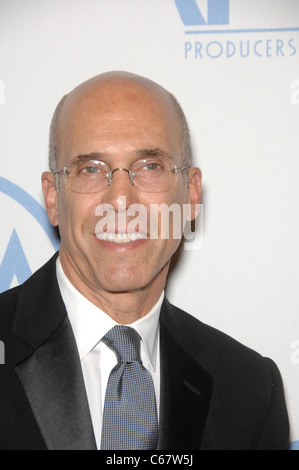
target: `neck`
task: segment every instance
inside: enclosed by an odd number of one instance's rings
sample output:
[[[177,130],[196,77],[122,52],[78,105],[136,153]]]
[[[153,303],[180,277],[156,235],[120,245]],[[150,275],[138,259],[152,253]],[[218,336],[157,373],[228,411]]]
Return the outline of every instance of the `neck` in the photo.
[[[64,255],[60,252],[60,262],[65,275],[75,288],[86,298],[100,309],[110,316],[113,320],[120,324],[128,325],[133,323],[148,314],[160,298],[165,287],[169,264],[167,264],[153,280],[147,285],[137,289],[121,292],[112,292],[92,283],[88,282],[83,275],[72,266]]]

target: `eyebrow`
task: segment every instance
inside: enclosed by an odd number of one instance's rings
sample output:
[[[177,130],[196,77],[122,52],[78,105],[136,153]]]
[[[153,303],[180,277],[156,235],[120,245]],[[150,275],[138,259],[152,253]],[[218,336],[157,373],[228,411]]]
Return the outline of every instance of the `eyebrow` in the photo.
[[[143,158],[148,158],[150,157],[155,158],[159,158],[170,161],[173,161],[173,157],[167,152],[159,148],[152,148],[148,149],[139,149],[134,152],[138,157]]]
[[[173,162],[173,157],[169,153],[159,148],[147,148],[143,149],[138,149],[133,152],[138,158],[159,158],[168,161]],[[100,152],[91,152],[86,154],[81,154],[72,159],[69,163],[72,165],[75,165],[89,161],[105,161],[107,158],[107,154]]]
[[[105,158],[105,154],[104,153],[94,152],[90,152],[92,153],[85,154],[81,154],[77,156],[70,160],[69,164],[74,165],[90,161],[101,161]]]

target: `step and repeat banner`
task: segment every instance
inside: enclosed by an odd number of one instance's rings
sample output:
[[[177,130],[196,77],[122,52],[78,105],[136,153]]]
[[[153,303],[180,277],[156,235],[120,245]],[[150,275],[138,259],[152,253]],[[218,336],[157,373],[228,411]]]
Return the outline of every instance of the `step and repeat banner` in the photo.
[[[143,75],[158,82],[176,95],[185,110],[190,126],[196,163],[203,172],[203,209],[199,238],[185,244],[171,271],[167,291],[170,300],[199,319],[223,331],[276,362],[283,377],[291,425],[291,449],[299,448],[299,87],[299,0],[50,0],[0,0],[0,217],[0,292],[23,282],[59,249],[59,239],[49,223],[45,212],[39,177],[47,167],[48,134],[51,117],[60,98],[81,82],[97,74],[112,70],[124,70]]]

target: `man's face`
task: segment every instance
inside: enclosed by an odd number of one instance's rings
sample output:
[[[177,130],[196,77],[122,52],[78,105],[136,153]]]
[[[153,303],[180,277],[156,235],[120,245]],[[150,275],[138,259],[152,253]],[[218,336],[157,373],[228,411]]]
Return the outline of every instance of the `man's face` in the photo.
[[[133,204],[142,204],[146,209],[149,218],[151,204],[183,204],[188,202],[188,190],[184,174],[178,173],[171,188],[162,192],[145,192],[131,184],[127,171],[116,171],[113,176],[112,184],[98,192],[90,194],[78,193],[73,191],[70,177],[59,175],[59,191],[57,195],[57,211],[51,220],[54,225],[59,224],[61,239],[60,256],[64,267],[71,275],[72,271],[89,289],[113,292],[126,292],[145,288],[152,283],[164,286],[170,260],[181,241],[170,236],[162,239],[160,231],[158,239],[151,239],[148,222],[147,238],[120,244],[96,237],[96,226],[100,219],[96,214],[97,208],[103,204],[110,204],[116,210],[116,215],[123,213]],[[131,83],[125,83],[121,85],[107,83],[100,87],[83,90],[80,95],[74,97],[66,104],[61,116],[61,126],[62,138],[60,152],[59,168],[63,168],[68,162],[72,162],[80,155],[99,154],[101,158],[112,170],[116,168],[130,168],[138,159],[140,152],[158,150],[170,156],[174,165],[182,166],[180,130],[174,110],[168,99],[159,93]],[[127,227],[118,227],[116,222],[115,231],[122,233]],[[127,224],[132,220],[132,216],[126,218]]]

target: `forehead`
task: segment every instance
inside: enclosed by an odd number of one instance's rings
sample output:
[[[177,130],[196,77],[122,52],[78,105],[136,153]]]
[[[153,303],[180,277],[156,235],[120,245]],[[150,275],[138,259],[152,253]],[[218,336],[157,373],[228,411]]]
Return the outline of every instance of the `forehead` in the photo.
[[[127,147],[128,152],[136,147],[158,147],[168,152],[176,154],[180,152],[181,141],[180,134],[180,128],[177,115],[170,97],[165,91],[159,87],[145,85],[138,83],[120,80],[110,82],[81,86],[69,95],[62,110],[59,123],[61,140],[60,147],[65,158],[71,158],[74,153],[78,153],[111,150],[122,151]]]

